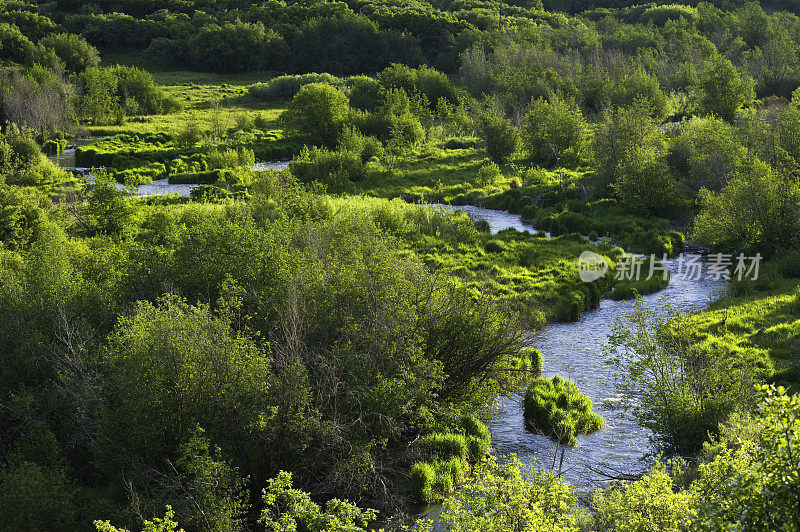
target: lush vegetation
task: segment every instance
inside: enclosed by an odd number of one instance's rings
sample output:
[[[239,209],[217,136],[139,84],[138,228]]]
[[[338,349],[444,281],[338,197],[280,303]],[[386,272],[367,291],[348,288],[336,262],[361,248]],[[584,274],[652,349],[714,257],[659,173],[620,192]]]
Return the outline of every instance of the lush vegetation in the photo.
[[[160,0],[100,2],[0,0],[0,421],[0,530],[235,530],[362,531],[418,504],[444,503],[438,525],[446,530],[800,530],[798,467],[800,291],[800,19],[792,3],[631,4],[627,2],[337,2]],[[730,281],[720,299],[701,312],[636,305],[609,338],[605,356],[616,372],[620,404],[651,432],[659,460],[645,476],[581,495],[546,468],[496,463],[486,422],[498,397],[525,388],[525,423],[534,432],[569,446],[604,424],[585,395],[569,380],[539,377],[546,355],[528,346],[528,334],[552,322],[577,320],[605,298],[632,299],[666,288],[669,278],[617,279],[629,252],[647,254],[644,271],[689,248],[764,257],[759,278]],[[449,208],[462,204],[515,212],[537,232],[499,231]],[[188,196],[137,196],[137,187],[156,181],[195,186]],[[578,256],[594,251],[608,271],[593,283],[580,280]],[[283,172],[264,169],[275,159],[289,164]]]
[[[573,446],[577,445],[577,435],[595,432],[605,426],[602,417],[592,411],[592,401],[581,393],[575,384],[558,376],[549,379],[539,377],[533,381],[527,389],[524,400],[524,415],[527,428],[536,433],[552,438],[562,444]]]

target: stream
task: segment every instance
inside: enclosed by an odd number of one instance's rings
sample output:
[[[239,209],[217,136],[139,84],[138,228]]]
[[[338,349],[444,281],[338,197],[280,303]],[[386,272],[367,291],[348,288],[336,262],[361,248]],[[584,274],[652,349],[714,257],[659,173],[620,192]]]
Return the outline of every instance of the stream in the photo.
[[[633,301],[616,301],[604,299],[596,309],[586,312],[578,322],[549,324],[530,337],[530,345],[543,353],[543,377],[559,375],[576,383],[584,393],[592,399],[595,411],[605,418],[606,427],[592,434],[578,437],[578,446],[566,449],[561,476],[582,492],[597,487],[607,476],[641,473],[651,464],[650,431],[640,426],[631,414],[611,407],[619,398],[615,395],[614,370],[604,362],[603,347],[616,319],[621,319],[632,310]],[[497,457],[503,462],[515,453],[523,464],[547,468],[552,467],[555,445],[552,440],[526,431],[523,418],[523,390],[513,396],[500,398],[493,408],[493,416],[488,425]],[[682,310],[703,309],[724,289],[724,281],[692,280],[676,274],[678,261],[673,259],[665,262],[672,275],[669,286],[664,290],[643,297],[645,307],[659,307],[664,299]],[[440,206],[445,210],[461,209],[474,219],[487,221],[493,234],[508,228],[535,233],[535,229],[522,221],[520,215],[472,206]]]
[[[576,383],[584,393],[592,399],[595,411],[605,418],[606,426],[598,432],[578,438],[578,446],[566,449],[561,467],[561,476],[582,492],[597,487],[609,476],[643,473],[653,461],[649,444],[650,432],[638,424],[631,414],[612,407],[619,398],[615,395],[614,370],[604,362],[603,347],[615,321],[624,318],[632,309],[633,301],[616,301],[605,299],[597,308],[586,312],[578,322],[550,324],[530,336],[530,346],[537,348],[543,353],[543,376],[559,375]],[[526,431],[523,418],[522,389],[517,394],[499,399],[493,408],[493,415],[488,424],[495,452],[501,461],[507,461],[513,453],[526,465],[551,468],[556,447],[552,440]],[[693,280],[676,274],[679,262],[673,259],[664,262],[672,274],[669,286],[665,290],[642,297],[646,308],[659,307],[664,299],[681,310],[703,309],[724,289],[724,282],[705,279]],[[520,215],[473,206],[428,205],[446,211],[462,210],[474,219],[487,221],[493,234],[505,229],[538,233],[536,229],[522,221]],[[175,193],[186,197],[195,185],[171,185],[164,179],[137,187],[137,194],[144,195]],[[276,161],[254,165],[255,170],[283,170],[289,162]],[[67,170],[74,162],[74,150],[52,160]],[[423,515],[435,515],[437,508],[432,506]],[[556,472],[560,468],[556,460]]]
[[[75,140],[58,155],[47,157],[58,166],[75,174],[80,175],[85,179],[90,180],[93,176],[89,173],[91,168],[75,168],[75,156],[76,146],[84,146],[105,138],[106,137],[89,137]],[[134,187],[137,195],[144,196],[174,194],[184,197],[189,197],[191,190],[200,185],[194,184],[172,184],[165,178]],[[270,170],[281,171],[287,168],[290,161],[270,161],[266,162],[258,162],[249,168],[258,171]],[[124,184],[117,183],[116,186],[121,190],[129,190]]]

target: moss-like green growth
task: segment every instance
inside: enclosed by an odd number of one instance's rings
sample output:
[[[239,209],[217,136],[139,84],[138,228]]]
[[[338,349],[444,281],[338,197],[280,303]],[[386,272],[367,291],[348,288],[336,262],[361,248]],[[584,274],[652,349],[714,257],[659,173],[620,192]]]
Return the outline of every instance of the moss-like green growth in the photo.
[[[604,420],[597,414],[593,412],[591,400],[581,392],[575,384],[556,375],[553,379],[538,378],[529,386],[524,399],[524,415],[527,429],[552,438],[563,444],[573,446],[577,444],[577,435],[595,432],[604,426]]]
[[[452,492],[457,484],[466,478],[470,470],[470,464],[482,460],[489,454],[491,439],[489,431],[485,424],[472,415],[465,415],[458,419],[449,431],[429,434],[421,439],[419,447],[424,458],[412,466],[410,474],[410,484],[413,495],[420,502],[429,504],[440,500]]]

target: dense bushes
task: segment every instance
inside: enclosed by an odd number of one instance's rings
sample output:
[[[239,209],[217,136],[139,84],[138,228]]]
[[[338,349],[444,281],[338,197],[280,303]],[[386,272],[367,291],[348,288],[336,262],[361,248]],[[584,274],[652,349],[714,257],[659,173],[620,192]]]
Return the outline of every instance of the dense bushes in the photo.
[[[579,108],[574,104],[554,96],[551,100],[537,99],[531,103],[531,108],[526,116],[522,136],[526,148],[535,161],[546,165],[557,164],[567,166],[572,166],[579,163],[583,155],[583,150],[588,134],[588,127]]]
[[[294,97],[281,117],[282,124],[288,134],[297,136],[311,144],[323,145],[329,147],[335,146],[342,134],[349,111],[349,105],[347,97],[339,90],[329,85],[321,83],[312,83],[303,86]]]
[[[78,107],[81,117],[90,120],[93,125],[106,125],[114,123],[121,123],[126,115],[171,113],[179,108],[177,101],[166,96],[155,83],[151,74],[135,67],[115,66],[106,68],[94,67],[87,68],[78,78],[79,101]]]
[[[67,69],[73,72],[82,72],[87,68],[99,66],[100,58],[96,49],[79,36],[72,34],[62,33],[60,34],[51,34],[44,37],[40,42],[41,45],[52,50],[64,64]]]
[[[577,435],[595,432],[604,426],[604,420],[592,411],[591,400],[580,392],[576,385],[555,375],[552,379],[538,378],[527,389],[524,400],[524,414],[526,427],[535,432],[552,438],[560,443],[573,446],[577,444]]]
[[[300,90],[303,86],[313,83],[321,83],[340,87],[343,83],[342,79],[327,73],[318,74],[314,73],[308,73],[297,75],[284,75],[278,76],[264,83],[257,83],[248,87],[248,93],[255,98],[261,100],[269,100],[293,98]]]
[[[190,65],[200,70],[219,72],[236,72],[273,69],[281,66],[289,52],[283,37],[270,30],[266,30],[260,23],[245,23],[237,21],[233,23],[205,26],[200,31],[189,37],[186,43],[186,56]]]
[[[497,163],[503,163],[516,151],[519,135],[517,129],[512,126],[509,121],[504,118],[495,114],[487,114],[482,117],[480,121],[480,133],[488,156]]]

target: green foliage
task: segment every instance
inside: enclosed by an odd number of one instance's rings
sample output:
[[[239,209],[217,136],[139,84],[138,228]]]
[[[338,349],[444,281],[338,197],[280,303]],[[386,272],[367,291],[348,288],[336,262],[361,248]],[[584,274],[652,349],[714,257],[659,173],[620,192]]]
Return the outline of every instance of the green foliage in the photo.
[[[65,461],[60,455],[57,442],[52,432],[41,425],[32,429],[30,434],[16,442],[8,456],[8,462],[0,468],[0,504],[4,509],[4,520],[0,528],[7,530],[47,529],[52,530],[74,530],[77,525],[78,509],[76,490],[68,475],[68,469]]]
[[[256,99],[261,100],[291,99],[299,92],[301,88],[312,83],[320,83],[330,85],[336,87],[341,87],[343,83],[342,79],[327,73],[315,74],[317,73],[306,73],[308,74],[290,75],[283,75],[275,77],[264,83],[257,83],[248,87],[248,93]]]
[[[367,168],[362,160],[360,153],[352,151],[342,150],[333,151],[323,148],[314,147],[310,148],[305,147],[301,153],[290,165],[290,172],[301,182],[306,183],[319,182],[329,187],[332,191],[347,190],[351,184],[362,181],[367,176]]]
[[[284,127],[289,134],[298,136],[308,143],[334,147],[339,140],[345,125],[348,116],[349,108],[347,97],[339,90],[332,86],[320,83],[310,83],[302,87],[294,97],[281,117],[281,121]]]
[[[784,388],[764,385],[759,388],[758,425],[756,441],[740,443],[737,449],[724,444],[714,460],[700,466],[700,478],[692,487],[692,501],[697,509],[691,523],[692,530],[722,530],[737,526],[747,530],[800,530],[800,509],[797,505],[797,494],[800,490],[800,478],[797,466],[797,450],[800,443],[800,396],[787,394]]]
[[[675,492],[674,487],[675,482],[663,463],[658,463],[642,478],[625,486],[598,490],[593,492],[591,501],[593,512],[591,519],[591,529],[600,532],[608,531],[633,532],[688,531],[686,524],[686,516],[690,514],[691,507],[689,494],[683,491]]]
[[[466,459],[468,455],[468,449],[466,437],[460,434],[450,433],[433,433],[422,438],[420,445],[424,453],[428,456],[432,458],[448,459],[454,457]]]
[[[143,524],[142,532],[183,532],[183,529],[178,529],[178,524],[174,519],[175,515],[171,507],[167,505],[164,518],[155,518],[152,520],[145,520]],[[94,522],[97,532],[130,532],[126,529],[122,529],[115,527],[108,521],[100,521],[98,520]]]
[[[129,316],[122,317],[109,341],[107,358],[109,366],[114,369],[109,385],[115,400],[111,406],[113,414],[108,422],[119,427],[132,451],[152,459],[164,456],[192,437],[198,424],[225,450],[231,450],[248,441],[254,444],[266,421],[273,415],[270,403],[269,360],[251,340],[231,330],[229,323],[212,315],[207,306],[192,306],[174,296],[166,296],[156,305],[141,301]]]
[[[526,116],[522,134],[522,138],[528,152],[534,160],[543,164],[551,165],[555,164],[570,167],[579,163],[583,155],[584,146],[588,136],[588,127],[578,106],[557,96],[553,96],[548,100],[540,98],[531,102],[531,108]]]
[[[573,446],[577,445],[577,435],[595,432],[604,426],[604,420],[597,414],[593,413],[591,400],[587,396],[583,395],[574,383],[556,376],[551,379],[536,378],[527,389],[524,400],[524,414],[526,426],[529,430],[552,438],[562,444]]]
[[[460,530],[473,531],[499,532],[512,529],[521,530],[543,530],[578,531],[578,518],[574,511],[575,495],[571,487],[560,479],[539,469],[525,467],[513,456],[508,464],[498,465],[493,458],[479,464],[474,473],[456,493],[444,502],[444,511],[436,517],[436,529],[455,532]],[[433,531],[434,523],[428,520],[420,522],[420,530]]]
[[[698,10],[691,6],[679,4],[664,4],[648,7],[641,15],[640,20],[645,23],[649,22],[661,26],[665,24],[669,21],[676,21],[682,19],[689,21],[695,21],[698,17]]]
[[[712,59],[700,75],[698,82],[692,89],[692,96],[698,112],[705,115],[713,115],[727,121],[732,122],[743,107],[750,105],[755,97],[752,78],[740,74],[728,59]]]
[[[658,130],[655,122],[651,117],[647,107],[637,105],[630,108],[619,108],[606,114],[592,137],[592,152],[595,171],[595,180],[596,194],[604,195],[607,190],[615,185],[623,174],[624,165],[636,165],[627,161],[632,158],[636,159],[640,151],[659,149],[662,143],[663,136]],[[636,183],[638,176],[628,174],[629,179]]]
[[[164,95],[163,91],[156,85],[151,74],[138,68],[117,65],[113,67],[88,67],[78,77],[79,103],[79,112],[82,118],[89,119],[93,125],[120,124],[126,115],[170,113],[177,110],[178,104]]]
[[[40,40],[40,45],[53,50],[58,57],[65,65],[68,70],[72,72],[82,72],[88,68],[98,66],[100,62],[100,57],[96,49],[80,36],[68,33],[48,34]]]
[[[346,500],[332,499],[328,501],[324,509],[314,502],[307,493],[293,487],[292,474],[282,470],[276,477],[268,480],[268,487],[263,490],[264,507],[259,521],[268,531],[327,532],[366,532],[368,523],[375,520],[377,512],[370,509],[363,510]]]
[[[674,203],[675,181],[668,171],[668,167],[656,149],[640,147],[636,150],[630,151],[617,168],[617,178],[613,185],[614,189],[622,204],[638,214],[655,214],[662,213]]]
[[[695,220],[694,235],[699,241],[733,252],[750,252],[761,251],[769,255],[779,249],[797,247],[800,234],[800,189],[796,182],[759,160],[751,157],[735,171],[728,184],[718,193],[702,190],[700,194],[702,209]]]
[[[488,156],[495,162],[501,164],[507,161],[510,156],[516,151],[519,140],[519,134],[516,128],[514,128],[508,120],[503,117],[496,114],[486,114],[481,117],[479,124],[479,130]]]
[[[627,316],[627,322],[616,322],[607,347],[608,360],[619,370],[618,388],[624,397],[623,406],[631,408],[641,424],[655,431],[655,443],[669,453],[689,453],[698,450],[706,434],[713,433],[732,411],[748,404],[752,399],[752,384],[771,373],[771,363],[761,350],[740,349],[734,350],[712,339],[701,341],[694,336],[689,317],[667,304],[661,309],[647,309],[642,306],[641,298],[637,298],[633,312]]]
[[[378,81],[388,90],[403,89],[408,95],[421,94],[431,107],[436,106],[442,99],[453,106],[459,101],[457,89],[451,81],[445,74],[427,66],[423,66],[419,68],[413,68],[400,64],[393,64],[377,75]]]
[[[288,53],[288,48],[283,37],[271,30],[266,30],[261,23],[250,23],[237,20],[219,25],[215,24],[205,25],[198,31],[189,36],[185,43],[185,57],[190,65],[199,70],[217,72],[239,72],[251,70],[266,70],[280,66]],[[169,54],[169,47],[164,46],[165,42],[154,41],[152,52],[156,55]]]
[[[677,135],[669,137],[666,158],[671,172],[680,182],[696,193],[702,188],[717,192],[726,185],[737,168],[744,163],[744,151],[736,137],[733,128],[721,120],[713,118],[700,118],[696,117],[681,124]]]

